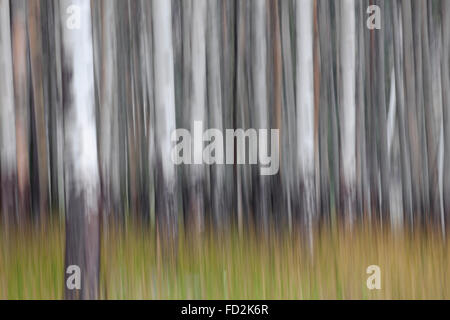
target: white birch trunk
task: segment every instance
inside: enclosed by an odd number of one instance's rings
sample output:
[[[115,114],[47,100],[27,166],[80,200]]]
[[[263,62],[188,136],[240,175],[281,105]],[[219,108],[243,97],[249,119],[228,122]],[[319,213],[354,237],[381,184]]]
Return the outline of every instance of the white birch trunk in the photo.
[[[172,21],[171,2],[166,0],[153,0],[152,5],[152,15],[154,42],[154,59],[153,63],[154,67],[154,74],[155,122],[156,128],[155,133],[156,169],[156,198],[155,202],[157,226],[160,237],[163,237],[164,244],[174,244],[177,234],[177,214],[175,197],[176,177],[176,170],[171,158],[172,143],[171,142],[171,135],[176,126],[175,113],[174,70],[174,64],[172,38]]]
[[[296,26],[297,44],[296,91],[297,126],[298,160],[299,169],[298,173],[301,196],[303,218],[308,227],[310,240],[312,242],[312,220],[315,210],[315,174],[314,151],[314,92],[313,27],[313,0],[301,0],[296,3]]]
[[[15,204],[14,196],[15,198],[16,162],[16,141],[15,122],[13,77],[10,21],[10,9],[8,0],[0,0],[0,96],[0,168],[1,186],[0,201],[2,205],[1,209],[6,225],[10,217],[14,216]]]
[[[340,50],[339,54],[340,62],[341,85],[340,100],[340,116],[341,178],[342,182],[341,197],[343,197],[343,214],[347,215],[350,225],[353,220],[355,200],[356,163],[355,146],[356,141],[355,130],[355,44],[355,4],[354,0],[343,0],[339,2],[340,6]]]
[[[81,298],[94,299],[98,297],[100,252],[99,239],[99,196],[100,192],[95,111],[94,86],[94,67],[91,25],[91,9],[89,0],[64,0],[61,4],[63,63],[63,91],[65,146],[66,229],[66,267],[70,265],[79,265],[82,276],[81,292],[66,289],[66,298]],[[79,28],[69,28],[71,15],[70,8],[78,12]]]

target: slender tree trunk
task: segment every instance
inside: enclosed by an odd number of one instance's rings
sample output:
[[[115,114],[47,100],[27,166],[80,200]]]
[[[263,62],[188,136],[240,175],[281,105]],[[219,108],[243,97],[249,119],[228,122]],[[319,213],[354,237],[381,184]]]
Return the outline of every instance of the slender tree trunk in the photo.
[[[272,0],[270,3],[270,24],[272,64],[273,76],[273,93],[271,101],[272,108],[271,106],[269,113],[273,114],[271,125],[271,127],[280,130],[280,141],[278,141],[278,146],[280,146],[282,137],[287,127],[282,126],[282,76],[283,72],[282,65],[282,49],[280,29],[279,8],[279,0]],[[284,189],[279,192],[273,192],[272,195],[273,203],[272,208],[274,229],[281,231],[281,226],[284,219],[284,215],[286,211],[283,206],[284,202]],[[281,174],[278,174],[271,177],[271,187],[274,186],[282,185]],[[281,162],[282,153],[278,154],[279,160]]]
[[[356,175],[357,179],[356,186],[356,192],[357,206],[356,210],[359,219],[363,220],[364,214],[370,210],[369,185],[369,180],[367,164],[366,141],[366,110],[365,91],[364,80],[366,76],[366,58],[364,37],[366,30],[366,25],[365,2],[360,1],[357,5],[358,18],[357,20],[358,26],[357,53],[356,98],[357,109],[356,110],[356,117],[357,121],[356,126],[356,166],[357,164]]]
[[[418,123],[417,116],[417,111],[415,91],[416,89],[415,82],[414,53],[412,29],[412,21],[411,0],[402,0],[403,44],[404,63],[405,95],[405,107],[407,118],[406,124],[407,124],[410,146],[411,170],[411,181],[413,206],[412,211],[413,215],[411,223],[416,226],[416,218],[418,213],[421,209],[422,189],[422,182],[420,177],[421,169],[421,160]]]
[[[220,31],[219,4],[219,0],[209,0],[207,3],[208,10],[207,29],[207,58],[208,80],[208,106],[210,111],[209,116],[209,121],[211,128],[218,129],[223,132],[223,122],[221,82],[220,57]],[[211,165],[212,211],[213,225],[216,230],[228,230],[228,226],[229,222],[228,213],[225,209],[225,205],[223,196],[225,187],[225,169],[224,165],[219,164]]]
[[[156,164],[155,168],[156,182],[156,200],[155,205],[158,236],[162,242],[163,248],[167,248],[166,254],[174,256],[175,252],[178,233],[176,190],[176,170],[171,158],[171,134],[176,129],[175,116],[174,68],[172,37],[172,21],[171,2],[164,0],[153,0],[152,5],[152,14],[154,45],[154,90],[155,104]]]
[[[385,41],[384,33],[385,27],[375,31],[376,51],[375,71],[376,77],[375,76],[376,81],[375,85],[376,89],[376,95],[375,100],[376,104],[375,108],[378,115],[378,126],[379,138],[378,138],[380,166],[381,190],[381,210],[380,214],[383,225],[388,226],[390,222],[389,219],[390,216],[389,211],[390,201],[389,197],[390,191],[390,170],[387,146],[387,119],[386,112],[385,63],[385,49],[384,45]],[[380,1],[376,3],[380,6],[381,16],[384,22],[384,1]]]
[[[413,27],[414,55],[415,72],[414,72],[416,80],[415,85],[416,106],[417,114],[417,120],[419,151],[419,155],[426,155],[420,157],[420,167],[421,195],[421,207],[418,213],[419,221],[421,226],[425,226],[429,213],[429,189],[428,166],[427,148],[425,118],[426,118],[424,110],[425,105],[424,96],[423,67],[422,28],[423,21],[422,20],[422,8],[421,1],[412,1]]]
[[[100,186],[97,154],[94,88],[94,70],[93,49],[91,33],[91,9],[89,0],[63,0],[61,5],[63,52],[62,60],[63,64],[63,90],[65,150],[65,181],[66,203],[66,240],[65,267],[76,264],[81,270],[81,290],[71,290],[66,287],[64,296],[69,299],[97,299],[99,293],[100,252],[99,203]],[[67,9],[74,4],[79,11],[79,29],[69,29],[67,22],[68,18]]]
[[[248,46],[247,42],[249,31],[250,2],[240,2],[236,4],[237,25],[236,44],[236,86],[235,105],[233,109],[233,128],[245,128],[248,123],[247,117],[249,108],[249,97],[250,93],[248,87],[247,58]],[[248,222],[250,214],[249,197],[249,193],[248,175],[249,167],[245,165],[240,165],[234,164],[236,187],[236,204],[237,222],[239,233],[242,234],[244,226],[244,223]],[[235,153],[237,149],[235,144]]]
[[[229,128],[233,128],[233,114],[236,107],[235,102],[236,85],[235,81],[236,63],[236,44],[237,22],[238,15],[235,14],[236,7],[238,7],[238,3],[233,1],[219,1],[218,6],[222,8],[219,12],[222,27],[220,35],[221,43],[221,56],[220,65],[222,81],[222,102],[223,124],[225,129]],[[228,213],[230,220],[232,220],[234,208],[234,189],[235,183],[233,171],[233,166],[225,166],[225,185],[224,192],[221,196],[225,206],[223,210]]]
[[[407,133],[405,101],[405,94],[403,77],[404,71],[402,67],[403,58],[402,31],[402,26],[399,22],[399,15],[400,13],[397,2],[393,2],[392,16],[393,26],[394,63],[395,71],[395,84],[397,109],[397,120],[399,132],[401,164],[402,188],[402,192],[404,215],[407,221],[412,221],[412,201],[411,178],[411,171],[409,145],[409,141]]]
[[[316,209],[315,202],[315,172],[314,149],[314,134],[315,130],[314,111],[314,83],[313,60],[313,1],[310,0],[296,2],[296,32],[297,36],[296,95],[297,121],[298,165],[299,188],[301,196],[302,209],[301,212],[303,216],[304,222],[307,227],[310,243],[312,240],[312,219]]]
[[[3,216],[3,223],[7,226],[14,221],[16,210],[16,196],[17,174],[16,151],[16,134],[14,104],[14,95],[12,53],[10,31],[10,9],[8,0],[0,0],[0,102],[0,191],[1,213]]]
[[[355,2],[352,0],[344,0],[340,2],[340,51],[341,90],[340,97],[340,114],[341,177],[341,199],[343,214],[345,214],[350,225],[352,224],[354,217],[356,201],[355,197],[356,167],[355,146],[356,142],[355,129],[355,114],[356,110],[355,103],[355,48],[356,44],[355,31]]]
[[[429,35],[427,1],[423,0],[420,0],[421,11],[422,15],[422,21],[421,25],[422,39],[423,74],[424,109],[426,125],[426,140],[428,160],[428,176],[430,207],[429,223],[430,223],[436,226],[439,220],[440,200],[438,178],[438,141],[439,131],[435,123],[435,108],[433,104],[432,69],[430,51],[430,44]]]
[[[48,215],[49,203],[49,183],[48,179],[49,175],[48,148],[47,118],[44,91],[43,56],[41,13],[41,3],[37,0],[32,0],[29,2],[28,15],[29,39],[30,50],[31,72],[33,103],[33,116],[35,123],[35,131],[37,148],[37,152],[33,161],[36,161],[38,170],[39,217],[45,224],[45,220]]]
[[[444,208],[444,219],[445,229],[447,233],[450,231],[450,61],[450,4],[447,0],[443,2],[442,14],[443,22],[442,24],[443,38],[442,73],[441,71],[442,82],[443,104],[444,143],[444,155],[443,186]]]
[[[116,54],[117,44],[114,29],[116,26],[116,6],[115,1],[102,0],[101,5],[102,18],[101,23],[102,42],[101,45],[101,60],[102,66],[100,74],[100,119],[99,123],[100,145],[100,151],[99,155],[100,161],[100,168],[102,188],[102,206],[105,213],[104,218],[109,217],[112,211],[118,209],[117,202],[121,192],[117,190],[118,186],[118,168],[113,166],[117,160],[117,154],[113,154],[114,146],[118,142],[115,138],[115,133],[117,130],[117,124],[114,117],[117,116],[117,97],[116,99],[117,88],[116,79],[118,75],[116,68]]]
[[[252,2],[252,11],[251,15],[252,21],[252,62],[253,100],[252,108],[254,112],[255,129],[269,129],[268,108],[268,104],[267,99],[268,95],[267,86],[267,69],[268,61],[266,29],[267,6],[265,0]],[[254,199],[257,223],[259,229],[263,234],[267,234],[269,225],[269,186],[270,177],[260,175],[260,172],[253,172],[256,176],[256,199]],[[261,147],[260,141],[258,146]]]
[[[191,79],[192,83],[189,107],[190,107],[190,127],[195,140],[195,122],[201,122],[203,126],[203,131],[199,133],[198,139],[202,135],[204,130],[207,129],[206,88],[206,22],[207,2],[204,0],[194,0],[192,3],[192,18],[190,38],[191,48]],[[203,145],[201,140],[193,141],[193,147],[192,154],[194,161],[188,168],[189,178],[188,182],[189,202],[189,206],[186,224],[188,229],[192,231],[195,236],[199,235],[204,231],[205,223],[205,201],[204,197],[205,175],[205,167],[203,164]]]
[[[282,184],[285,190],[287,218],[288,230],[292,229],[293,206],[292,205],[296,195],[295,188],[296,182],[294,173],[296,160],[293,158],[297,156],[296,149],[296,131],[294,77],[292,56],[291,31],[290,23],[291,19],[290,15],[291,3],[288,1],[281,1],[281,34],[283,61],[284,98],[283,111],[283,130],[281,133],[282,140],[281,149],[281,178]]]
[[[14,85],[14,95],[16,106],[15,110],[16,140],[17,162],[18,200],[19,224],[25,222],[30,214],[30,183],[29,160],[29,97],[28,92],[29,88],[28,79],[28,57],[27,28],[26,24],[27,18],[27,2],[23,0],[11,2],[12,20],[12,31],[13,37],[12,41],[13,59]]]

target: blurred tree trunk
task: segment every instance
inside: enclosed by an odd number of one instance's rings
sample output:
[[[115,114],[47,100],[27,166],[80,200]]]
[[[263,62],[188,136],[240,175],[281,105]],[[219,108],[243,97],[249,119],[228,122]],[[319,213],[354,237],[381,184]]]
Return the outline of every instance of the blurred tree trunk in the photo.
[[[207,129],[206,90],[206,23],[207,4],[206,0],[194,0],[192,3],[192,18],[190,38],[191,48],[191,79],[192,83],[189,106],[190,110],[190,131],[193,136],[192,144],[193,142],[192,156],[194,160],[192,165],[190,165],[188,170],[189,174],[188,186],[189,198],[189,205],[186,224],[188,229],[196,236],[200,234],[204,231],[205,223],[205,201],[204,197],[205,191],[205,166],[203,163],[203,144],[202,139],[203,131]],[[203,127],[201,132],[195,132],[195,122],[201,122]]]
[[[355,79],[356,73],[355,48],[356,44],[355,23],[355,2],[352,0],[342,0],[340,3],[340,33],[339,37],[340,47],[339,57],[340,59],[340,65],[341,85],[339,113],[340,123],[341,171],[341,188],[340,193],[342,208],[347,224],[352,225],[354,219],[356,200],[356,192],[355,188],[356,176],[356,168],[355,145],[356,141],[355,122],[355,114],[356,110],[355,101]]]
[[[364,0],[357,2],[357,46],[356,87],[356,162],[356,212],[360,221],[364,221],[365,214],[370,210],[369,178],[368,173],[366,145],[366,112],[365,79],[367,75],[366,64],[366,57],[364,37],[366,33],[366,8]]]
[[[220,37],[219,0],[209,0],[207,3],[208,15],[207,26],[207,59],[208,81],[208,95],[209,121],[210,127],[218,129],[223,133],[223,115],[222,108],[223,102],[221,89],[220,50]],[[213,164],[211,167],[211,188],[213,225],[216,230],[228,230],[229,219],[224,200],[225,178],[225,167],[221,164]]]
[[[34,122],[37,152],[33,160],[37,165],[37,170],[39,214],[39,219],[45,223],[45,219],[48,217],[49,201],[49,183],[48,179],[49,175],[48,148],[47,114],[44,93],[44,78],[43,67],[44,63],[43,54],[42,35],[41,12],[41,3],[37,0],[29,0],[28,15],[29,40],[31,67],[31,75],[33,102],[33,116]]]
[[[171,158],[171,135],[175,128],[175,103],[174,80],[174,66],[172,36],[172,21],[171,2],[164,0],[153,0],[152,5],[152,14],[154,45],[154,59],[153,63],[154,67],[155,127],[156,166],[155,164],[156,185],[155,206],[158,237],[162,240],[162,246],[170,251],[169,254],[174,254],[178,235],[176,189],[176,169]]]
[[[444,155],[443,186],[444,208],[444,219],[445,229],[447,233],[450,231],[450,60],[450,2],[444,0],[441,12],[443,21],[442,25],[443,37],[442,73],[441,71],[442,83],[443,105],[444,142]]]
[[[14,222],[16,211],[17,164],[16,159],[16,133],[15,122],[14,99],[13,66],[11,42],[10,15],[9,0],[0,0],[0,97],[0,190],[1,213],[3,216],[3,223],[7,226]]]
[[[330,15],[329,14],[330,28],[330,58],[331,64],[329,85],[330,87],[330,103],[329,107],[330,129],[330,140],[329,160],[331,171],[330,175],[331,179],[330,185],[332,192],[331,201],[334,211],[333,215],[338,216],[340,196],[341,191],[340,184],[340,174],[339,170],[341,161],[339,152],[340,148],[339,144],[340,140],[339,134],[338,117],[338,69],[337,64],[339,60],[338,52],[339,50],[339,42],[332,40],[339,37],[339,26],[340,22],[338,14],[340,5],[339,2],[329,1]]]
[[[286,220],[289,231],[292,227],[293,208],[292,204],[296,197],[294,166],[295,162],[294,156],[297,157],[296,146],[295,95],[293,64],[292,58],[291,21],[290,13],[292,5],[291,1],[281,1],[281,35],[283,62],[283,81],[284,87],[283,111],[282,113],[283,121],[281,134],[282,140],[280,151],[281,163],[281,182],[283,186],[286,204],[286,211],[287,216]]]
[[[251,66],[251,74],[253,83],[252,100],[251,106],[253,111],[254,118],[254,128],[258,130],[261,129],[269,129],[268,108],[267,68],[268,64],[267,53],[267,31],[266,27],[267,15],[267,6],[265,0],[252,2],[251,20],[252,24],[251,33],[252,37],[251,52],[252,61]],[[269,226],[269,197],[270,177],[261,175],[259,170],[260,164],[258,170],[254,171],[252,176],[255,181],[255,190],[253,202],[255,204],[256,222],[258,229],[262,234],[267,235]],[[261,152],[261,140],[257,149]],[[269,150],[267,145],[263,147]]]
[[[421,171],[420,140],[417,116],[416,95],[414,60],[414,47],[412,29],[412,21],[411,0],[402,0],[403,44],[404,64],[405,94],[405,108],[407,116],[407,121],[406,121],[410,147],[411,171],[412,203],[413,201],[412,211],[413,215],[411,223],[414,227],[416,224],[416,217],[421,209],[422,190]]]
[[[91,32],[91,9],[89,0],[65,0],[61,2],[63,65],[63,90],[65,149],[65,181],[66,203],[66,238],[65,271],[69,265],[78,265],[81,270],[81,290],[70,290],[66,286],[65,297],[69,299],[97,299],[99,292],[100,253],[99,202],[100,191],[95,114],[94,85],[94,69],[93,48]],[[70,29],[68,22],[71,13],[66,10],[74,4],[79,12],[79,29]]]
[[[273,115],[270,123],[270,127],[280,130],[279,133],[280,134],[278,143],[279,149],[278,159],[281,163],[282,154],[281,147],[282,137],[287,127],[282,126],[282,93],[283,85],[282,50],[280,28],[280,19],[279,0],[270,0],[270,24],[270,46],[272,50],[270,49],[272,66],[271,70],[273,82],[269,86],[273,88],[270,103],[271,107],[268,113]],[[272,198],[272,221],[275,229],[281,231],[282,222],[286,220],[285,217],[286,210],[284,206],[284,191],[283,189],[278,192],[271,192]],[[281,174],[276,174],[270,178],[270,187],[272,191],[274,186],[282,186]]]
[[[315,172],[314,149],[315,120],[314,119],[314,85],[313,54],[313,6],[314,4],[312,0],[304,0],[296,3],[296,33],[297,37],[296,62],[296,98],[297,120],[298,167],[299,187],[301,198],[301,212],[304,223],[307,228],[310,242],[312,241],[312,219],[316,209],[315,192]]]
[[[42,5],[42,11],[43,30],[49,35],[43,38],[43,49],[44,53],[49,53],[43,55],[44,59],[44,100],[46,101],[48,130],[48,152],[49,156],[48,160],[49,172],[49,197],[51,207],[49,212],[59,211],[60,215],[64,213],[64,186],[63,133],[63,125],[61,63],[61,47],[59,2],[45,1]]]
[[[236,62],[236,43],[237,21],[238,16],[235,11],[239,3],[232,1],[219,1],[218,6],[222,8],[219,12],[222,27],[220,37],[221,41],[220,54],[221,58],[220,63],[222,91],[222,102],[223,124],[225,129],[233,128],[233,115],[236,108],[235,103],[235,98],[236,86],[235,82]],[[230,223],[233,217],[233,213],[236,214],[235,210],[234,193],[235,187],[234,166],[228,165],[224,167],[225,173],[225,183],[224,192],[221,196],[225,206],[223,210],[228,213],[228,217]]]
[[[424,112],[426,125],[426,141],[428,160],[428,176],[430,207],[430,214],[428,222],[432,225],[437,225],[439,220],[440,202],[438,175],[438,144],[439,130],[435,123],[435,108],[433,102],[433,84],[432,73],[433,69],[431,64],[429,32],[429,27],[427,1],[425,0],[420,0],[421,11],[422,15],[421,31],[422,35],[423,75],[424,108]]]
[[[404,77],[403,58],[402,28],[399,19],[400,13],[397,2],[393,2],[392,14],[393,28],[394,61],[395,73],[395,84],[397,109],[397,120],[399,131],[400,148],[402,185],[402,194],[404,215],[407,221],[411,221],[412,217],[411,168],[410,162],[409,141],[407,131],[405,103]]]
[[[376,50],[376,56],[375,67],[376,81],[375,85],[376,89],[375,108],[378,114],[378,131],[379,135],[378,139],[378,150],[380,167],[381,193],[381,200],[380,215],[382,224],[386,227],[390,225],[390,210],[389,212],[390,204],[390,169],[387,146],[388,142],[387,135],[386,96],[386,90],[385,85],[386,81],[385,70],[385,39],[384,32],[386,28],[382,28],[378,30],[372,30],[375,34]],[[377,4],[380,8],[380,12],[382,21],[385,21],[384,10],[385,6],[383,1],[378,1]]]
[[[109,217],[112,212],[116,212],[119,208],[118,203],[120,198],[119,179],[118,155],[116,146],[118,142],[115,134],[118,130],[117,105],[117,95],[118,90],[116,80],[118,76],[116,65],[117,61],[116,53],[117,47],[116,34],[114,30],[117,26],[116,21],[116,1],[102,0],[101,5],[101,36],[102,34],[101,53],[100,94],[99,129],[100,139],[99,137],[100,147],[99,152],[102,189],[102,199],[105,217]]]
[[[28,57],[27,24],[27,3],[25,0],[11,1],[12,21],[12,39],[13,61],[14,91],[14,97],[16,105],[15,112],[17,165],[18,201],[19,224],[24,224],[30,215],[30,182],[29,159],[29,99],[28,66],[29,68]]]
[[[246,129],[249,125],[250,95],[248,65],[249,47],[248,40],[250,32],[250,15],[251,3],[242,1],[236,4],[237,27],[236,36],[236,76],[235,84],[236,89],[233,113],[233,128],[242,128]],[[250,166],[246,165],[238,165],[236,162],[234,165],[236,186],[235,193],[236,197],[235,201],[236,205],[237,222],[239,233],[242,234],[244,224],[250,223],[250,189],[251,185],[249,176]],[[234,159],[236,159],[236,154],[237,148],[235,143],[234,150]]]
[[[420,191],[421,201],[421,206],[418,215],[420,225],[424,226],[429,215],[429,187],[427,147],[425,123],[426,119],[424,108],[425,107],[424,94],[423,61],[422,28],[423,21],[422,20],[422,8],[421,1],[412,1],[413,25],[414,55],[415,77],[416,79],[415,86],[417,120],[417,124],[419,139],[419,154],[424,156],[420,156],[420,175],[421,187]]]
[[[332,131],[330,118],[335,114],[331,109],[335,107],[334,100],[334,86],[333,63],[333,58],[332,37],[330,4],[330,0],[318,0],[318,24],[319,30],[320,52],[320,106],[319,125],[320,171],[321,204],[320,211],[320,223],[327,227],[331,227],[331,173],[330,162],[335,163],[331,156],[330,151],[333,145],[332,141],[328,141]]]

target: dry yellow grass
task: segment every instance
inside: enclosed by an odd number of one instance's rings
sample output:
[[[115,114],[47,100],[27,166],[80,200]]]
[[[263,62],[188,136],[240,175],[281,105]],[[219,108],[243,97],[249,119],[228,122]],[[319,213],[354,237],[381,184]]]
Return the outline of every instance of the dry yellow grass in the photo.
[[[157,258],[154,233],[128,226],[127,230],[104,232],[102,236],[101,273],[101,298],[112,299],[409,299],[450,299],[450,266],[448,260],[450,244],[435,235],[422,233],[413,235],[401,234],[384,234],[365,228],[356,228],[352,233],[335,231],[325,234],[314,234],[314,254],[299,242],[288,238],[264,241],[249,237],[231,236],[220,241],[209,238],[195,245],[189,244],[181,236],[177,262],[169,264]],[[59,299],[63,297],[64,272],[64,230],[60,223],[53,223],[44,231],[12,232],[6,237],[4,233],[0,237],[0,299]],[[366,286],[366,267],[373,264],[381,267],[382,290],[368,290]]]

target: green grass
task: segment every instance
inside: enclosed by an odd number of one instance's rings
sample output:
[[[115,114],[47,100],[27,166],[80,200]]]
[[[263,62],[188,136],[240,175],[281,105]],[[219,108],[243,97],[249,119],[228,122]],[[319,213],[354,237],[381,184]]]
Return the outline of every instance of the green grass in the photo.
[[[393,299],[417,298],[422,299],[450,299],[450,266],[448,262],[450,243],[432,235],[381,234],[364,228],[356,229],[351,233],[334,231],[328,234],[315,234],[313,253],[299,241],[288,238],[264,241],[251,236],[239,237],[235,235],[219,240],[208,238],[193,243],[180,236],[177,261],[173,264],[159,258],[153,232],[144,232],[139,228],[128,226],[127,230],[102,232],[100,295],[102,299]],[[0,237],[0,299],[63,299],[64,271],[64,231],[60,223],[48,224],[45,230],[11,231],[6,235],[3,229]],[[381,270],[382,290],[368,290],[366,286],[366,267],[372,264],[380,265]]]

